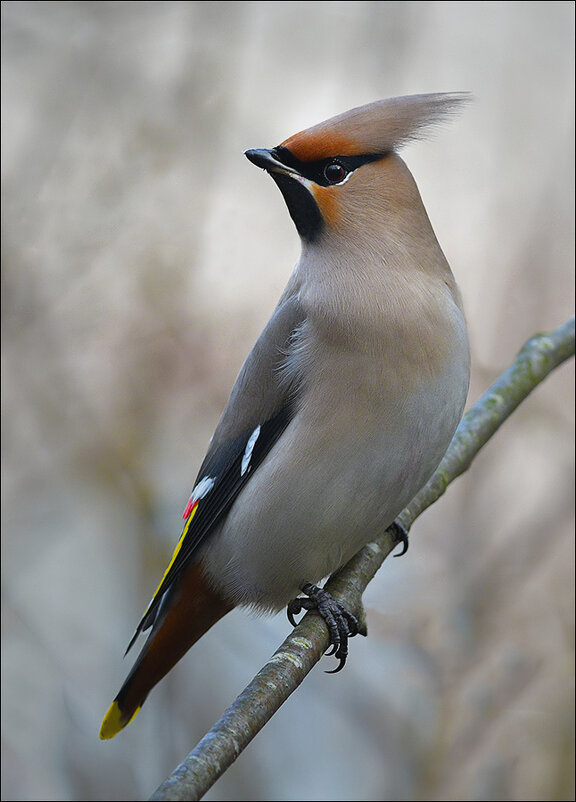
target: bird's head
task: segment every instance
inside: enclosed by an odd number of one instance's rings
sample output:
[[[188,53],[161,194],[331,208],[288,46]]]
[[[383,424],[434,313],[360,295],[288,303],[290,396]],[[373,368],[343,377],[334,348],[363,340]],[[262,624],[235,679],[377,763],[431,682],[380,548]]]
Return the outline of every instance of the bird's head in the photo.
[[[397,149],[410,140],[420,138],[425,130],[442,121],[469,98],[465,92],[406,96],[379,101],[348,111],[290,137],[273,149],[250,149],[245,154],[250,161],[269,172],[281,190],[292,218],[304,243],[314,243],[322,240],[325,234],[338,233],[356,238],[376,227],[385,233],[386,220],[399,217],[400,227],[405,229],[411,221],[401,218],[423,210],[418,191],[409,171],[396,153]]]

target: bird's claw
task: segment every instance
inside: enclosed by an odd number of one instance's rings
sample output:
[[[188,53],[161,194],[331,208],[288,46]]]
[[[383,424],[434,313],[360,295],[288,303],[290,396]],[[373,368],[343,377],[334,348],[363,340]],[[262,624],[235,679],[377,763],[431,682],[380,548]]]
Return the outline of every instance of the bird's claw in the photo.
[[[402,545],[402,550],[394,556],[397,557],[403,556],[407,551],[409,546],[409,542],[408,531],[399,521],[395,520],[388,528],[388,530],[393,536],[397,544]]]
[[[294,627],[298,624],[293,617],[302,611],[315,609],[324,620],[329,631],[330,643],[330,650],[325,653],[329,655],[334,655],[339,661],[339,665],[333,670],[325,673],[337,673],[344,667],[348,653],[348,639],[358,633],[360,626],[356,617],[332,597],[330,593],[312,584],[308,583],[302,587],[302,591],[306,596],[296,598],[289,602],[287,609],[287,615],[290,622]]]

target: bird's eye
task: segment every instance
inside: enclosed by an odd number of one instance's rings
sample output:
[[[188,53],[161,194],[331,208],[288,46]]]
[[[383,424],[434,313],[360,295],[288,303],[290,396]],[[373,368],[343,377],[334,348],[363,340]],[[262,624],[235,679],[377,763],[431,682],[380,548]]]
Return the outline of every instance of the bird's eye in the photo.
[[[323,173],[324,177],[329,184],[337,184],[344,180],[348,172],[345,167],[338,162],[334,161],[327,164],[324,168]]]

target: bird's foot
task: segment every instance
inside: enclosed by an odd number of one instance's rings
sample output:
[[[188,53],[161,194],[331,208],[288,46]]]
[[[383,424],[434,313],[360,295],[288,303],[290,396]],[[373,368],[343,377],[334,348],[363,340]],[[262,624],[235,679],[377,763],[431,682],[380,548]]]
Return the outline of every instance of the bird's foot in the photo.
[[[388,527],[388,531],[392,534],[397,544],[402,544],[402,550],[397,554],[393,556],[397,557],[402,556],[408,551],[409,543],[408,530],[396,520]]]
[[[324,620],[329,631],[331,651],[326,654],[333,654],[340,662],[336,669],[325,673],[337,673],[344,667],[348,653],[348,639],[359,633],[360,626],[356,617],[332,597],[330,593],[312,584],[308,583],[302,586],[302,592],[307,596],[294,598],[287,606],[287,615],[290,622],[294,627],[298,624],[293,617],[303,610],[316,610]]]

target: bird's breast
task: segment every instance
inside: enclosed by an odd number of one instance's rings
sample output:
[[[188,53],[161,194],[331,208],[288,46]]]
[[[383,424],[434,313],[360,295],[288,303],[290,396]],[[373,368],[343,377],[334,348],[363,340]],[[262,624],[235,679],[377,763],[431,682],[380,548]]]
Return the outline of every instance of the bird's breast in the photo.
[[[429,366],[416,373],[403,363],[398,354],[386,348],[376,354],[339,346],[330,348],[307,343],[304,331],[291,354],[291,372],[303,372],[294,419],[239,496],[219,533],[206,550],[206,566],[217,585],[237,603],[279,610],[305,582],[314,582],[331,573],[389,525],[431,475],[445,453],[461,415],[468,386],[467,350],[455,338],[451,354],[442,362],[442,370],[430,371]]]

